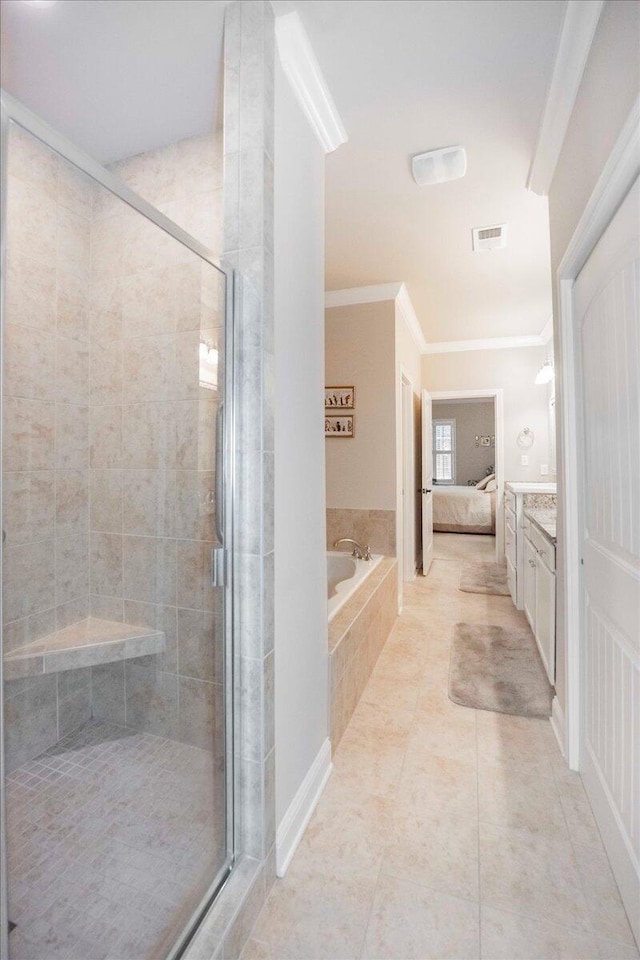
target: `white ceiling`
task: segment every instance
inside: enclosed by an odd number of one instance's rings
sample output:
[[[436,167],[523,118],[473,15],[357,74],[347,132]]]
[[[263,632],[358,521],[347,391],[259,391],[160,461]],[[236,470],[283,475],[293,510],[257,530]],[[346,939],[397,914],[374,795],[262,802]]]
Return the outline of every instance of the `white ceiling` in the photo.
[[[224,7],[228,0],[59,0],[50,8],[36,8],[19,0],[2,0],[2,86],[84,150],[105,163],[208,131],[216,120],[220,96]]]
[[[299,0],[296,4],[350,139],[326,159],[326,286],[329,290],[404,280],[428,342],[540,334],[551,313],[551,294],[547,202],[525,188],[565,7],[565,0],[445,0]],[[454,144],[466,145],[469,171],[463,180],[420,189],[410,175],[410,157],[417,152]],[[471,249],[471,228],[507,222],[508,249],[475,255]]]
[[[276,0],[276,13],[298,8],[350,138],[326,160],[327,289],[404,281],[429,342],[540,334],[551,313],[547,202],[524,189],[565,6],[563,0]],[[2,0],[2,86],[96,158],[108,162],[206,131],[215,121],[220,94],[224,0],[62,0],[43,10],[17,0]],[[428,149],[458,143],[466,145],[469,171],[463,180],[419,189],[410,175],[410,156]],[[507,221],[509,225],[508,249],[484,254],[471,252],[471,228]]]

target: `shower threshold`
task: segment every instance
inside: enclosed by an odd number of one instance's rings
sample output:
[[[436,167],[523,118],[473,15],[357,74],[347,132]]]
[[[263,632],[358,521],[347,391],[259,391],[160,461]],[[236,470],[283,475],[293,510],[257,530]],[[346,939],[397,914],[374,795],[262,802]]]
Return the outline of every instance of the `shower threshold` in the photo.
[[[7,778],[7,806],[10,916],[17,926],[10,934],[11,960],[122,960],[154,960],[167,954],[187,923],[224,857],[224,775],[221,763],[207,750],[99,720],[91,720],[35,759],[12,771]]]

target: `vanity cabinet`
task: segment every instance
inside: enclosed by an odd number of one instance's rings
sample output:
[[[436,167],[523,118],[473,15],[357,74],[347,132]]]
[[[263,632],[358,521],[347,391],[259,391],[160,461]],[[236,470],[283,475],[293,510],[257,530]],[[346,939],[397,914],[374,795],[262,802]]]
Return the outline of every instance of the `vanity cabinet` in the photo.
[[[524,577],[523,608],[528,621],[534,634],[536,630],[536,563],[537,555],[535,547],[529,537],[525,535],[524,544]]]
[[[556,494],[556,483],[533,483],[506,481],[503,499],[504,521],[505,557],[507,568],[507,580],[514,605],[520,610],[524,609],[525,538],[524,529],[526,519],[524,515],[524,496],[533,493],[543,493]]]
[[[555,684],[555,636],[556,602],[555,547],[532,523],[525,519],[524,538],[524,611],[533,633],[550,683]]]

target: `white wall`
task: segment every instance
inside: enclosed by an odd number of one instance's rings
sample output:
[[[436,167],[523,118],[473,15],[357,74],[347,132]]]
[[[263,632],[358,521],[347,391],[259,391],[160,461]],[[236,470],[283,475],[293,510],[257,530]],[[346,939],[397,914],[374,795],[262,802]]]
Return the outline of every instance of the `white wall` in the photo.
[[[276,744],[276,821],[279,825],[328,734],[328,661],[325,527],[325,461],[323,427],[324,334],[324,155],[277,61],[275,93],[275,589],[275,722]]]
[[[331,308],[326,310],[326,385],[353,385],[355,389],[355,435],[353,439],[331,438],[326,440],[326,478],[327,506],[340,509],[396,510],[396,430],[394,396],[395,301],[386,301]]]
[[[434,401],[433,406],[433,420],[447,419],[455,419],[455,484],[465,485],[472,480],[478,481],[485,476],[490,467],[495,467],[496,450],[495,446],[476,446],[476,436],[495,436],[494,402],[492,398],[485,400],[471,400],[466,402],[454,401]]]
[[[504,480],[547,481],[554,478],[540,475],[540,465],[549,463],[548,388],[534,384],[535,376],[548,354],[546,347],[489,350],[427,355],[423,357],[423,385],[429,391],[466,390],[497,387],[504,389]],[[529,427],[535,433],[535,442],[531,449],[524,451],[517,446],[516,439],[523,427]],[[530,457],[528,466],[521,465],[520,458],[524,452]]]

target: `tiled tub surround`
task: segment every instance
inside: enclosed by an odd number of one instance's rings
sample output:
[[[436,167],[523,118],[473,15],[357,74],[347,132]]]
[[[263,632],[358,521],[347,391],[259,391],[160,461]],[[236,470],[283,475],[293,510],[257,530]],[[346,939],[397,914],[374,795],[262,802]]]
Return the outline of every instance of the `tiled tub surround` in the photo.
[[[164,956],[193,911],[210,876],[212,862],[220,859],[225,843],[222,784],[214,775],[212,752],[95,720],[81,726],[43,754],[13,771],[7,779],[7,807],[10,915],[17,926],[10,936],[10,956],[22,960],[136,958]]]
[[[396,512],[392,510],[347,509],[327,508],[326,512],[327,522],[327,550],[333,550],[335,542],[339,539],[345,537],[350,537],[356,540],[364,546],[369,545],[372,553],[381,554],[388,557],[396,555]]]
[[[329,622],[330,688],[330,721],[332,751],[336,750],[339,743],[373,670],[398,614],[397,562],[394,558],[384,557],[345,604]]]
[[[362,582],[367,579],[375,568],[384,558],[380,555],[372,555],[369,560],[360,560],[350,556],[346,556],[343,552],[329,551],[327,555],[328,581],[328,617],[330,622],[359,587]]]
[[[214,592],[208,585],[209,553],[213,540],[216,393],[199,387],[198,347],[201,336],[220,344],[224,293],[217,273],[116,198],[96,186],[25,133],[12,128],[9,155],[9,267],[6,308],[4,450],[4,651],[12,658],[24,648],[88,619],[123,624],[123,639],[133,637],[126,624],[144,627],[146,635],[163,635],[162,653],[146,645],[145,656],[99,656],[94,649],[80,672],[16,680],[6,685],[7,757],[9,769],[38,754],[92,715],[204,747],[220,734],[222,703],[220,638]],[[211,243],[220,234],[219,203],[210,197],[220,188],[219,141],[212,137],[188,141],[119,165],[132,184]]]

